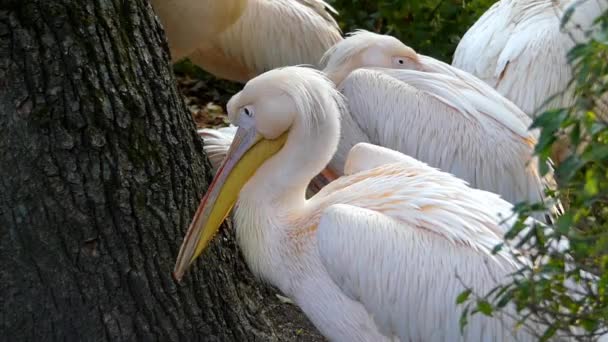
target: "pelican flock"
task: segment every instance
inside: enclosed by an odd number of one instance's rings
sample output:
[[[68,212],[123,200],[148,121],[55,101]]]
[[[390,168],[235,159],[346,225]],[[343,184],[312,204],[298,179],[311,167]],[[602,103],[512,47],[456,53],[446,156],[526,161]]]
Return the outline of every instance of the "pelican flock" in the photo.
[[[323,0],[151,0],[166,31],[173,61],[186,57],[216,76],[246,84],[227,104],[230,127],[198,130],[216,174],[186,233],[175,264],[174,277],[179,281],[212,240],[223,221],[232,211],[237,242],[252,273],[271,284],[297,304],[321,333],[331,341],[533,341],[546,326],[516,324],[513,306],[491,316],[474,315],[461,333],[459,322],[462,308],[455,303],[456,296],[468,286],[482,294],[502,283],[523,264],[530,264],[523,247],[493,252],[515,220],[512,207],[519,202],[547,202],[546,191],[557,188],[551,172],[541,177],[534,149],[539,132],[529,129],[536,110],[572,104],[572,92],[545,104],[554,93],[566,89],[571,72],[565,54],[572,44],[559,29],[559,19],[570,7],[585,1],[593,3],[574,15],[575,22],[585,29],[606,4],[597,5],[604,0],[501,0],[491,7],[460,41],[452,65],[421,54],[395,38],[361,30],[343,36],[334,18],[337,12]],[[530,227],[560,215],[560,203],[554,203],[547,212],[540,212],[525,222]]]
[[[399,151],[465,180],[473,187],[497,193],[514,204],[522,201],[543,202],[546,188],[553,189],[555,185],[551,172],[541,179],[538,170],[538,161],[532,156],[537,134],[527,130],[532,121],[516,106],[482,81],[435,59],[418,54],[395,38],[364,31],[360,31],[337,43],[324,55],[325,73],[338,87],[347,99],[347,106],[342,116],[342,127],[340,144],[329,165],[330,174],[340,175],[344,167],[346,155],[355,144],[362,142],[371,143]],[[205,148],[216,170],[226,154],[236,130],[234,126],[218,130],[202,129],[199,133],[205,141]],[[553,210],[554,215],[560,210],[558,204]],[[541,219],[545,213],[539,213]]]
[[[262,279],[272,284],[297,303],[317,328],[331,340],[342,341],[441,340],[532,340],[532,335],[524,329],[518,329],[508,317],[474,317],[464,335],[460,335],[458,322],[460,310],[453,299],[464,287],[456,280],[458,276],[481,290],[488,290],[516,268],[517,262],[507,253],[492,255],[491,250],[501,239],[505,229],[501,222],[510,215],[512,205],[494,194],[468,187],[464,181],[397,152],[373,145],[360,144],[352,148],[346,162],[346,175],[336,179],[307,201],[305,197],[306,186],[330,161],[338,146],[340,127],[340,112],[345,105],[341,95],[322,73],[309,68],[289,67],[267,72],[250,81],[228,104],[229,118],[238,128],[229,151],[199,207],[180,250],[174,274],[178,280],[208,244],[235,203],[234,219],[238,243],[251,270]],[[375,155],[375,160],[367,166],[360,155]]]

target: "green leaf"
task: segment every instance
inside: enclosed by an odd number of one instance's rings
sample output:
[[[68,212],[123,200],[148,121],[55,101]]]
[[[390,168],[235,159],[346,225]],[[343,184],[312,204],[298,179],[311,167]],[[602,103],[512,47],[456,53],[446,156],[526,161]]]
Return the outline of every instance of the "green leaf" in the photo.
[[[592,170],[587,170],[586,175],[586,181],[584,186],[584,190],[587,195],[590,196],[594,196],[598,194],[599,192],[599,181],[597,177],[595,175],[593,170],[591,169]]]
[[[597,144],[591,147],[594,147],[589,149],[582,155],[583,160],[587,161],[598,160],[602,160],[608,158],[608,145],[601,145]]]
[[[588,331],[592,331],[598,328],[599,323],[600,324],[599,320],[593,319],[582,319],[580,322],[581,326],[586,330]]]
[[[459,294],[456,300],[456,304],[461,304],[468,300],[469,297],[472,291],[471,289],[467,289]]]
[[[562,164],[558,166],[557,172],[559,180],[557,181],[560,183],[568,183],[582,166],[580,159],[576,155],[572,155],[562,162]]]
[[[573,14],[576,7],[577,6],[570,6],[564,13],[562,16],[561,22],[560,23],[560,27],[563,29],[567,23],[568,23]]]
[[[574,218],[573,219],[573,214],[570,212],[568,212],[563,215],[559,217],[556,225],[556,229],[558,233],[566,235],[570,230],[573,224]]]
[[[552,337],[554,336],[557,331],[557,326],[553,325],[549,327],[540,338],[539,341],[543,342],[547,341]]]
[[[494,247],[492,251],[492,254],[496,254],[501,251],[504,246],[504,243],[500,243]]]
[[[513,298],[512,291],[506,291],[500,298],[496,304],[496,307],[499,308],[504,308]]]
[[[487,316],[492,316],[493,309],[490,303],[485,300],[478,300],[477,303],[477,310],[483,314]]]
[[[468,323],[469,310],[469,306],[467,305],[464,309],[460,317],[459,322],[461,335],[465,334],[464,333],[464,329],[465,327]]]

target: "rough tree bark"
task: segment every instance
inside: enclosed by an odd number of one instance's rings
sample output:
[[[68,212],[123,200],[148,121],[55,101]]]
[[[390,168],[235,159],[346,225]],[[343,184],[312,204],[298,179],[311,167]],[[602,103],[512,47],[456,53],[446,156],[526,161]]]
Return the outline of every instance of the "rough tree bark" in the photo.
[[[175,87],[163,32],[147,0],[0,0],[0,294],[1,302],[0,340],[181,340],[322,340],[293,306],[279,303],[272,289],[261,287],[244,266],[230,232],[223,233],[181,285],[176,285],[170,275],[181,239],[209,179],[209,166],[202,154],[202,144],[194,132],[194,126]]]

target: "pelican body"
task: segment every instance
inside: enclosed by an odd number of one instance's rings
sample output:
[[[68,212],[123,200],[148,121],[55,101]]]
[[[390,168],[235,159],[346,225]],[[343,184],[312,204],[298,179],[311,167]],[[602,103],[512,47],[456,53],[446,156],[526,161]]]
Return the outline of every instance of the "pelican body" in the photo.
[[[328,166],[329,174],[341,175],[347,154],[358,143],[365,142],[393,149],[461,178],[475,188],[496,193],[513,204],[525,201],[536,203],[545,200],[544,189],[556,187],[551,172],[543,178],[538,173],[538,159],[532,156],[537,133],[527,130],[532,120],[511,102],[482,81],[467,73],[430,57],[420,55],[394,38],[361,30],[338,43],[325,54],[322,63],[326,65],[324,72],[337,86],[347,100],[347,108],[343,111],[341,137],[337,151]],[[224,157],[236,128],[230,127],[219,130],[204,129],[199,132],[205,141],[205,149],[216,168]],[[552,210],[552,215],[559,214],[559,203]],[[315,181],[317,189],[328,183]],[[543,219],[546,213],[537,213],[536,218]]]
[[[152,0],[153,5],[165,29],[173,61],[187,57],[194,63],[217,77],[244,83],[251,78],[265,71],[281,66],[301,64],[317,64],[324,52],[335,43],[343,38],[338,25],[330,13],[338,14],[332,7],[321,0]]]
[[[570,84],[574,76],[572,67],[568,61],[568,52],[577,44],[587,41],[586,34],[592,26],[594,19],[608,8],[608,1],[604,0],[500,0],[484,13],[462,38],[455,52],[452,65],[478,77],[521,108],[529,117],[534,117],[546,110],[568,107],[575,103],[574,89]],[[569,154],[569,143],[565,137],[553,146],[552,159],[557,163],[563,162]],[[597,113],[605,117],[608,113],[605,108],[599,108]],[[561,24],[565,15],[571,17],[564,28]]]
[[[461,309],[454,301],[463,286],[457,279],[483,293],[516,269],[517,261],[507,252],[491,253],[507,228],[503,223],[511,214],[512,205],[491,193],[470,188],[461,180],[396,151],[364,143],[352,148],[345,164],[344,174],[307,200],[304,193],[310,180],[328,164],[339,144],[340,113],[345,105],[342,96],[322,73],[309,68],[289,67],[271,71],[254,78],[228,104],[230,119],[238,128],[229,150],[193,219],[180,250],[174,273],[176,279],[181,279],[187,269],[204,250],[235,203],[234,219],[237,240],[246,261],[254,274],[277,287],[297,304],[322,334],[332,341],[479,341],[533,341],[531,333],[523,328],[515,328],[515,323],[506,316],[487,317],[479,315],[472,318],[464,334],[460,335],[459,320]]]
[[[567,58],[568,51],[578,43],[585,40],[584,36],[595,18],[608,8],[608,2],[604,0],[580,0],[574,1],[552,0],[500,0],[484,13],[480,18],[465,34],[458,45],[454,55],[452,65],[475,75],[512,101],[528,115],[533,117],[542,110],[570,106],[574,100],[574,95],[569,85],[572,78],[572,70]],[[562,29],[561,24],[564,14],[574,8],[569,24]]]

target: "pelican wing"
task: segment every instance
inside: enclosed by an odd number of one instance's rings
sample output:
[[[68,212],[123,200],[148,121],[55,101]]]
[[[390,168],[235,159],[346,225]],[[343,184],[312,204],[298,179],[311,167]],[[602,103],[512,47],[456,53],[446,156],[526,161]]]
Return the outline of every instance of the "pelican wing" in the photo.
[[[544,185],[537,172],[536,160],[531,158],[535,139],[526,134],[526,126],[510,112],[469,87],[460,79],[446,75],[408,70],[356,70],[339,85],[347,99],[350,112],[342,121],[359,128],[367,142],[389,148],[413,157],[465,180],[473,187],[496,193],[512,203],[527,200],[537,202],[543,199]],[[362,140],[360,135],[352,136],[346,130],[342,135],[336,156],[332,162],[332,167],[339,170],[344,168],[345,157],[353,146]],[[503,116],[499,121],[496,112]],[[400,79],[394,77],[397,72]]]
[[[509,25],[509,16],[504,15],[510,8],[510,2],[498,1],[489,8],[474,24],[465,34],[461,39],[454,54],[452,65],[468,72],[487,82],[492,86],[491,80],[493,79],[496,68],[496,62],[508,39],[513,29],[513,25]]]
[[[207,42],[235,23],[243,12],[246,0],[232,1],[200,0],[152,0],[151,2],[163,25],[170,46],[172,61],[178,61],[194,51],[203,42]]]
[[[342,294],[358,302],[381,328],[381,332],[390,338],[409,336],[405,340],[452,340],[448,337],[458,336],[458,314],[453,301],[458,293],[443,291],[456,281],[455,272],[462,271],[464,284],[490,286],[486,280],[498,270],[497,279],[515,267],[508,255],[492,255],[491,251],[514,220],[509,220],[504,226],[500,223],[511,215],[512,205],[491,193],[467,187],[463,181],[447,173],[442,172],[408,156],[377,146],[375,151],[367,144],[358,144],[349,156],[363,156],[374,151],[381,165],[356,172],[333,181],[311,198],[306,213],[295,221],[288,233],[294,246],[301,246],[306,240],[319,256],[319,263],[313,267],[315,274],[327,272],[332,282],[338,288],[340,296],[333,295],[323,302],[323,310],[329,301],[336,303]],[[496,322],[488,322],[474,330],[482,331],[487,340],[504,333],[496,327]],[[447,335],[435,335],[437,324],[448,328]],[[328,284],[313,291],[322,295],[332,286]],[[402,265],[383,260],[406,258]],[[391,229],[401,236],[396,239],[384,230]],[[366,259],[353,258],[353,254],[366,254]],[[316,239],[301,237],[314,232]],[[390,308],[380,308],[388,301],[392,301]],[[484,266],[490,269],[485,274],[478,270]],[[408,317],[403,314],[415,312],[417,317]],[[386,250],[378,254],[372,251],[377,248]],[[458,269],[449,268],[449,264],[458,264]],[[383,293],[391,294],[374,302]],[[484,340],[473,336],[465,340]],[[372,272],[368,278],[362,279],[367,272]],[[357,264],[347,265],[350,259]],[[310,308],[308,303],[304,303],[305,310]],[[299,297],[299,301],[305,301],[305,297]],[[341,304],[344,310],[351,308]],[[430,288],[423,283],[433,284]],[[460,257],[463,263],[455,261]]]
[[[215,173],[223,161],[229,149],[237,130],[237,126],[229,125],[231,126],[214,129],[206,128],[197,130],[197,132],[204,142],[204,150],[212,165],[212,166]]]
[[[339,26],[335,20],[330,14],[338,15],[338,11],[328,3],[322,0],[297,0],[298,2],[315,10],[316,13],[322,17],[325,18],[328,23],[338,29],[339,29]]]
[[[487,98],[486,103],[491,103],[495,106],[500,106],[503,110],[511,113],[507,115],[502,115],[498,111],[494,117],[498,121],[506,120],[502,123],[508,126],[514,125],[509,122],[518,118],[528,129],[532,122],[528,115],[514,103],[481,79],[470,73],[431,57],[419,55],[423,67],[423,71],[427,72],[438,73],[454,77],[460,79],[466,87],[468,92],[475,93],[481,98]],[[483,106],[481,101],[476,104]],[[535,134],[539,134],[536,130]]]
[[[505,279],[506,274],[515,270],[515,262],[506,255],[493,256],[482,246],[468,245],[453,241],[437,233],[437,226],[431,227],[432,223],[421,220],[416,224],[406,223],[375,211],[347,205],[333,205],[324,212],[317,232],[318,248],[322,262],[331,278],[348,297],[361,303],[374,319],[381,332],[388,337],[396,336],[404,340],[460,340],[459,320],[462,308],[454,304],[458,295],[468,285],[480,293],[484,293]],[[489,318],[478,315],[471,320],[461,340],[519,340],[529,336],[523,331],[513,329],[514,322],[503,316]],[[486,243],[500,243],[500,238],[489,228],[485,230],[481,227]],[[407,313],[416,312],[414,316]]]
[[[221,51],[223,55],[233,58],[249,71],[256,75],[275,68],[283,66],[305,64],[318,65],[324,51],[343,38],[338,25],[327,10],[332,8],[323,1],[317,0],[278,0],[276,1],[251,1],[240,19],[233,25],[218,36],[214,43],[216,49]],[[197,52],[190,56],[194,62],[205,66],[205,60],[201,58],[201,53]]]
[[[375,210],[401,221],[413,224],[420,214],[432,215],[436,209],[443,214],[442,218],[451,217],[460,223],[468,219],[472,222],[478,220],[491,223],[506,221],[504,225],[494,227],[495,233],[501,236],[513,221],[512,205],[493,193],[470,188],[463,180],[402,153],[384,147],[363,143],[354,146],[347,162],[350,174],[339,178],[322,189],[316,196],[326,207],[340,203]],[[466,243],[484,240],[475,225],[466,224],[449,227],[443,224],[438,224],[441,228],[436,233],[446,232],[451,234],[449,239],[462,241]],[[374,160],[366,165],[363,159],[356,161],[354,159],[373,155]],[[493,242],[485,246],[489,249],[493,248]],[[485,207],[481,208],[475,203],[484,203]]]
[[[452,64],[479,77],[515,103],[530,116],[534,115],[549,98],[566,89],[568,83],[571,78],[571,69],[567,62],[567,51],[576,44],[568,34],[560,31],[560,20],[562,11],[557,2],[547,0],[529,2],[501,1],[492,6],[464,35],[456,50]],[[567,105],[572,102],[572,94],[568,92],[563,96],[558,96],[548,104],[550,108]]]
[[[347,157],[344,168],[344,175],[351,175],[362,171],[366,171],[382,165],[394,163],[409,163],[412,159],[399,152],[379,146],[367,143],[357,143],[350,151]]]

